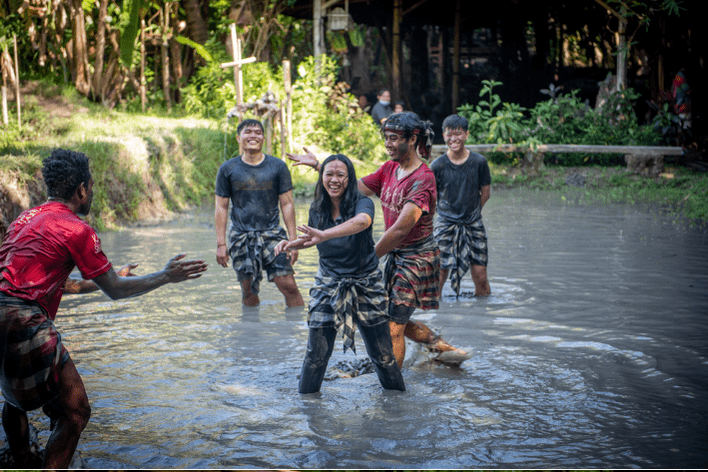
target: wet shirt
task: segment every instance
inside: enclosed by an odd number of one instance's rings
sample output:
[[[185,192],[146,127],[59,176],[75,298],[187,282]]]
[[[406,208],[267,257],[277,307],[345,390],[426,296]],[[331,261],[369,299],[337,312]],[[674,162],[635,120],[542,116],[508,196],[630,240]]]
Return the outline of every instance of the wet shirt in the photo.
[[[435,176],[438,195],[437,215],[441,218],[461,224],[469,224],[473,223],[481,218],[481,204],[480,191],[481,187],[491,184],[491,177],[487,160],[479,154],[471,152],[469,157],[463,164],[457,165],[451,162],[446,153],[432,162],[430,168]]]
[[[320,256],[320,272],[322,276],[335,278],[348,277],[362,277],[374,271],[378,266],[378,257],[376,256],[372,230],[372,224],[365,230],[352,235],[331,239],[317,245]],[[341,224],[345,221],[340,215],[334,222],[330,215],[311,215],[307,225],[321,230],[325,230]],[[374,203],[370,198],[362,196],[356,204],[355,215],[366,213],[373,221],[375,210]]]
[[[421,217],[401,243],[401,247],[405,247],[425,239],[432,234],[432,223],[436,208],[437,194],[434,175],[425,163],[413,172],[400,180],[396,177],[396,171],[400,165],[393,161],[387,161],[374,173],[362,178],[362,182],[381,199],[385,228],[389,229],[396,221],[406,203],[411,202],[420,208],[423,212]]]
[[[100,240],[94,230],[61,202],[49,202],[43,205],[25,211],[11,224],[0,249],[0,290],[10,296],[36,302],[46,310],[50,319],[54,319],[62,296],[64,283],[76,266],[84,279],[92,279],[107,272],[112,267],[102,250]]]
[[[231,199],[231,219],[235,229],[239,232],[271,230],[279,225],[279,196],[293,189],[291,176],[286,164],[278,158],[266,154],[264,160],[257,165],[253,166],[242,161],[242,157],[238,156],[229,160],[222,164],[217,174],[215,195]]]

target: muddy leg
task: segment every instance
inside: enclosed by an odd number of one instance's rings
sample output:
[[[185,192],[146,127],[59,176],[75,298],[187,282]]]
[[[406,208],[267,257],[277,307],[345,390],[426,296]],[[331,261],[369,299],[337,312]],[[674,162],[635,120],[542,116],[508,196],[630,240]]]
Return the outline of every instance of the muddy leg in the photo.
[[[335,328],[310,328],[309,332],[307,352],[302,366],[299,387],[299,393],[303,394],[319,392],[326,372],[328,362],[332,353],[337,332]]]
[[[366,345],[367,351],[375,366],[378,377],[383,388],[396,390],[405,391],[405,387],[400,369],[395,356],[394,357],[390,332],[389,323],[385,322],[375,326],[370,327],[359,325],[359,331]]]
[[[464,352],[446,342],[438,335],[423,323],[418,321],[409,321],[406,325],[404,332],[405,336],[414,341],[425,345],[426,349],[432,352],[459,351]]]

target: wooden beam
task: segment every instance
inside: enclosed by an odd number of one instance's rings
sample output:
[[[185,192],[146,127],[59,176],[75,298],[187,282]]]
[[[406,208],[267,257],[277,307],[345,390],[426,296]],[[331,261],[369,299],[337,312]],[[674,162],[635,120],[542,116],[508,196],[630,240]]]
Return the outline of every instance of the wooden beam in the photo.
[[[411,6],[403,12],[403,16],[404,16],[417,8],[422,5],[428,2],[428,0],[421,0]]]
[[[402,0],[394,0],[393,13],[393,23],[392,28],[393,32],[392,43],[392,82],[393,94],[396,100],[400,100],[401,96],[401,33],[402,11]]]
[[[456,113],[458,108],[460,105],[460,53],[461,31],[461,0],[456,0],[456,5],[454,23],[453,55],[452,70],[452,113]]]

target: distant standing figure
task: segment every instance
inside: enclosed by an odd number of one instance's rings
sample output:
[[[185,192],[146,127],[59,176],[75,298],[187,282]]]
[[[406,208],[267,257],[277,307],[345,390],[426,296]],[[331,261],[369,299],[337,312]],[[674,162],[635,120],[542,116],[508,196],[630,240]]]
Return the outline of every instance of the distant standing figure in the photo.
[[[371,105],[370,105],[367,97],[365,94],[361,94],[358,98],[358,103],[360,108],[366,113],[370,113],[371,111]]]
[[[465,146],[469,134],[467,119],[457,115],[450,115],[443,121],[443,138],[448,147],[447,153],[433,161],[430,167],[435,176],[438,195],[438,210],[434,225],[434,235],[441,253],[440,290],[451,272],[451,286],[459,297],[461,280],[465,273],[471,269],[476,296],[490,295],[491,291],[487,276],[488,247],[486,234],[482,219],[482,210],[490,196],[491,177],[487,161],[483,156],[469,151]]]
[[[382,89],[377,96],[377,102],[372,109],[371,114],[374,120],[377,124],[382,125],[389,116],[393,114],[393,109],[391,106],[391,96],[390,91],[386,89]]]
[[[304,234],[292,242],[282,241],[276,248],[276,252],[295,248],[300,249],[316,245],[320,256],[319,268],[310,295],[308,318],[309,334],[307,351],[300,377],[299,392],[305,394],[319,391],[332,353],[338,328],[343,327],[344,351],[350,348],[355,351],[354,338],[356,324],[378,375],[381,385],[386,389],[405,390],[404,382],[393,352],[387,314],[387,296],[372,235],[374,205],[371,199],[360,194],[353,164],[345,155],[330,155],[322,164],[308,223],[297,228]]]
[[[274,251],[276,245],[283,240],[293,240],[297,238],[291,176],[286,164],[278,158],[263,153],[264,131],[262,124],[258,120],[249,119],[244,121],[237,127],[237,137],[242,154],[223,163],[217,173],[215,197],[216,260],[222,267],[227,267],[230,258],[241,286],[243,305],[254,306],[260,303],[259,293],[262,270],[266,271],[269,281],[273,281],[284,296],[287,306],[302,306],[304,302],[295,282],[293,266],[299,256],[296,250],[276,255]],[[279,205],[282,211],[287,233],[280,225]],[[231,224],[227,240],[227,222],[229,218],[229,202],[232,208],[230,214]]]
[[[94,183],[90,173],[88,156],[78,152],[56,148],[43,162],[42,172],[49,197],[46,203],[23,212],[10,226],[0,249],[0,386],[5,401],[2,413],[2,423],[15,464],[19,468],[65,469],[69,466],[82,433],[89,420],[91,409],[83,382],[54,324],[64,290],[79,293],[102,289],[112,300],[140,295],[164,285],[198,278],[207,268],[203,260],[181,261],[185,254],[180,254],[169,260],[163,270],[144,276],[130,274],[133,263],[116,272],[102,250],[100,240],[94,230],[77,215],[88,215],[92,203]],[[27,412],[41,407],[51,420],[51,433],[47,441],[43,462],[31,455]],[[67,279],[76,266],[84,279],[79,282]]]

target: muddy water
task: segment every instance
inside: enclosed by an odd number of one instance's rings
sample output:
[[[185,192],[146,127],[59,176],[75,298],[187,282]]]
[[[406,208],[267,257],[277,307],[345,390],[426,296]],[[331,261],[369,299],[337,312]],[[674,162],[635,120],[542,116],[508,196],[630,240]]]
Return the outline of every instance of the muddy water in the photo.
[[[463,280],[463,295],[457,300],[446,285],[440,310],[413,315],[441,332],[446,339],[475,353],[459,370],[427,364],[427,355],[410,345],[404,376],[408,389],[404,394],[382,392],[374,374],[325,382],[320,398],[303,398],[297,394],[297,379],[307,338],[304,309],[287,309],[273,284],[264,284],[261,307],[244,309],[234,273],[213,263],[208,274],[198,281],[169,286],[136,299],[112,302],[100,294],[64,299],[58,323],[86,384],[94,412],[79,447],[88,468],[381,468],[699,468],[708,461],[708,317],[708,234],[679,227],[660,216],[629,206],[567,206],[555,197],[497,191],[484,210],[490,245],[489,273],[493,296],[474,300],[471,279]],[[215,245],[211,209],[204,209],[173,223],[101,235],[106,253],[115,263],[138,261],[140,271],[158,270],[169,256],[181,251],[213,262]],[[296,278],[306,299],[317,264],[316,250],[302,251]],[[343,355],[340,339],[331,363],[355,357]],[[306,221],[306,201],[298,209],[298,221]]]

